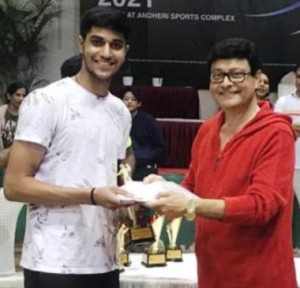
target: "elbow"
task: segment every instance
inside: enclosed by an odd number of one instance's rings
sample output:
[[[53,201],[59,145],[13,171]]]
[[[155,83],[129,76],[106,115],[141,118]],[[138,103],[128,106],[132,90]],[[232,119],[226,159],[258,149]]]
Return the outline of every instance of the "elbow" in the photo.
[[[18,201],[18,199],[16,191],[15,184],[9,179],[5,178],[3,187],[4,189],[4,195],[7,200],[12,201]]]

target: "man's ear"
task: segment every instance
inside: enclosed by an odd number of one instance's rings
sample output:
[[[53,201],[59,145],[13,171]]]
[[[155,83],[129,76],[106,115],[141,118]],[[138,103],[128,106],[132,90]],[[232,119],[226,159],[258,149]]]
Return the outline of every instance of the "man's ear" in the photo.
[[[130,48],[130,45],[128,44],[126,44],[125,49],[126,54],[127,54]]]
[[[80,54],[83,54],[83,50],[84,40],[82,36],[80,34],[78,37],[78,47]]]

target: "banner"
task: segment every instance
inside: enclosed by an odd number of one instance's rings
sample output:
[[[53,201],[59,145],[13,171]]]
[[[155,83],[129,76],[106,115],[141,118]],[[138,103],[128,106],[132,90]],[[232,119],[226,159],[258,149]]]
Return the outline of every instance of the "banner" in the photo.
[[[286,0],[156,0],[81,0],[81,14],[86,10],[97,5],[105,7],[115,7],[125,11],[132,24],[132,34],[130,38],[130,50],[127,63],[123,69],[123,73],[132,73],[135,78],[135,84],[150,84],[152,75],[160,74],[163,78],[163,85],[170,86],[191,86],[203,89],[208,89],[208,74],[206,60],[208,52],[214,43],[224,38],[233,37],[240,37],[247,38],[253,41],[260,47],[263,64],[263,68],[269,76],[271,81],[271,88],[276,89],[278,83],[283,76],[294,68],[296,63],[300,63],[300,1]]]

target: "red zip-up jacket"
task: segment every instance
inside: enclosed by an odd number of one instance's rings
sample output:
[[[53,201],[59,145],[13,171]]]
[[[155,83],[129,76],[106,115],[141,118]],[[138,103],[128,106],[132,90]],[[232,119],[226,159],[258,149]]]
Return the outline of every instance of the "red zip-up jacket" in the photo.
[[[202,288],[297,288],[292,249],[292,233],[291,229],[293,200],[294,145],[295,137],[289,117],[273,112],[263,103],[260,111],[245,127],[230,140],[220,153],[220,130],[224,116],[221,111],[213,118],[205,122],[199,130],[194,142],[192,150],[192,159],[188,173],[183,181],[182,185],[200,197],[210,199],[225,199],[225,216],[221,221],[211,220],[200,217],[196,218],[196,252],[198,267],[198,284]]]

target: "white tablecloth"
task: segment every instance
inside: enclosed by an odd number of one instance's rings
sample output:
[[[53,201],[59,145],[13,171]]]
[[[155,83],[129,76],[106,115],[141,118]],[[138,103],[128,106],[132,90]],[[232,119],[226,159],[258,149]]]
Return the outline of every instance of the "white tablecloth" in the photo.
[[[197,282],[196,259],[194,253],[183,253],[183,262],[167,262],[167,266],[163,267],[154,267],[148,268],[141,264],[142,256],[141,254],[130,254],[131,265],[125,268],[125,271],[121,273],[120,280],[121,278],[121,288],[149,288],[147,287],[156,288],[197,288]]]
[[[160,267],[146,268],[141,264],[142,254],[131,254],[130,258],[132,262],[130,267],[126,267],[126,271],[122,272],[120,277],[121,281],[121,288],[191,288],[195,288],[197,280],[196,271],[196,260],[194,254],[183,254],[184,262],[168,262],[167,267]],[[0,277],[0,288],[23,288],[23,272],[19,272],[10,276],[4,276]],[[298,287],[300,288],[300,258],[295,258],[295,266],[297,274],[297,279]]]
[[[23,272],[17,272],[16,274],[8,276],[0,276],[0,287],[3,288],[23,288]]]

